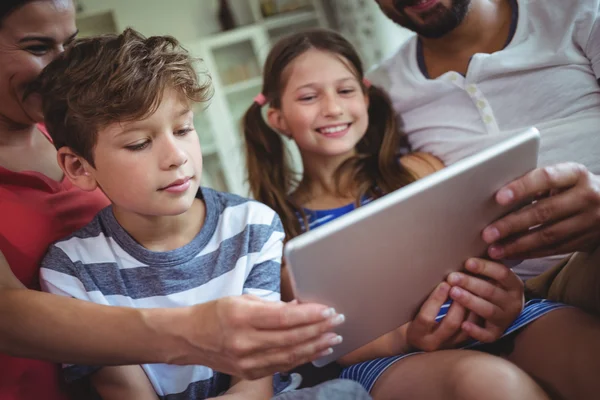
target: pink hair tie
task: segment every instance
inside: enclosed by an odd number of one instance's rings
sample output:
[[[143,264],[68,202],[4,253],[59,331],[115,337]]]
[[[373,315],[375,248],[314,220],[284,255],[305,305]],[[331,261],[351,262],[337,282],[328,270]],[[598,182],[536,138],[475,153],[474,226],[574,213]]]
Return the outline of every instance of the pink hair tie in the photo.
[[[254,102],[258,104],[260,107],[264,106],[267,102],[266,98],[263,93],[258,93],[254,98]]]
[[[363,83],[366,88],[370,88],[372,85],[371,81],[366,78],[363,78]]]

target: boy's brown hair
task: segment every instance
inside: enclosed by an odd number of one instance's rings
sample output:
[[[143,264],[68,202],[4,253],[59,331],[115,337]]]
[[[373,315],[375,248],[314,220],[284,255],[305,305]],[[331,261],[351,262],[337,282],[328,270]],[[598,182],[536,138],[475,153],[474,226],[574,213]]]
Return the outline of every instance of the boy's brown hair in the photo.
[[[42,95],[45,123],[57,149],[67,146],[94,166],[93,151],[99,130],[113,123],[144,119],[157,110],[165,88],[173,88],[191,102],[207,102],[213,93],[209,73],[203,73],[201,82],[194,67],[195,60],[179,44],[177,40],[169,36],[145,37],[129,27],[120,35],[106,35],[75,40],[59,57],[47,66],[30,89]]]

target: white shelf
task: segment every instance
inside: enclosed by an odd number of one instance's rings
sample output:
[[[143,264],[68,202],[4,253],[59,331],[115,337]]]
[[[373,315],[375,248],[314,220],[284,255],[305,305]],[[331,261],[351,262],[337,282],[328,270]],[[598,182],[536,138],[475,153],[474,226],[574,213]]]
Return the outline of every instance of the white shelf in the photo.
[[[223,90],[226,95],[236,94],[236,93],[244,91],[250,89],[255,88],[259,89],[262,84],[262,77],[256,77],[236,83],[224,86]]]
[[[309,21],[318,20],[318,16],[315,10],[310,10],[308,11],[292,11],[283,13],[280,15],[270,16],[264,19],[263,23],[268,30],[275,29],[292,25],[298,24]]]

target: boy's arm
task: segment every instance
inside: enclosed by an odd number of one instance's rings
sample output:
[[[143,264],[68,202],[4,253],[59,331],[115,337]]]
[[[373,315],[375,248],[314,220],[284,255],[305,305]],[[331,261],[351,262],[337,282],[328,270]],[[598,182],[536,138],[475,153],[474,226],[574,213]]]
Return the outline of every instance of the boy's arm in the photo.
[[[137,365],[124,366],[105,367],[92,375],[91,380],[92,384],[100,396],[104,400],[158,400],[158,397],[153,387],[141,366]]]

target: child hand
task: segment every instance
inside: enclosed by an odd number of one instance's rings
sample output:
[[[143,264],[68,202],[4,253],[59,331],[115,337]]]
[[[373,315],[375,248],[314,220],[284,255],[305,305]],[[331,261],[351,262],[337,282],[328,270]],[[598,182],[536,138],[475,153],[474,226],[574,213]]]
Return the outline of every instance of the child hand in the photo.
[[[409,347],[406,352],[411,350],[411,348],[415,348],[425,351],[433,351],[442,349],[455,348],[460,344],[469,339],[469,334],[461,329],[462,325],[467,322],[474,324],[477,322],[477,316],[469,311],[459,303],[456,302],[452,303],[445,317],[438,322],[438,315],[443,304],[447,301],[451,287],[446,282],[442,282],[434,290],[421,307],[416,317],[410,322],[400,327],[406,329],[406,342]]]
[[[474,275],[457,272],[451,273],[446,281],[453,286],[449,291],[450,297],[465,308],[484,319],[484,323],[479,325],[469,321],[462,322],[461,329],[471,337],[481,342],[490,343],[500,338],[504,332],[518,316],[524,307],[524,284],[515,273],[503,264],[481,259],[474,258],[468,260],[465,264],[466,270]]]

